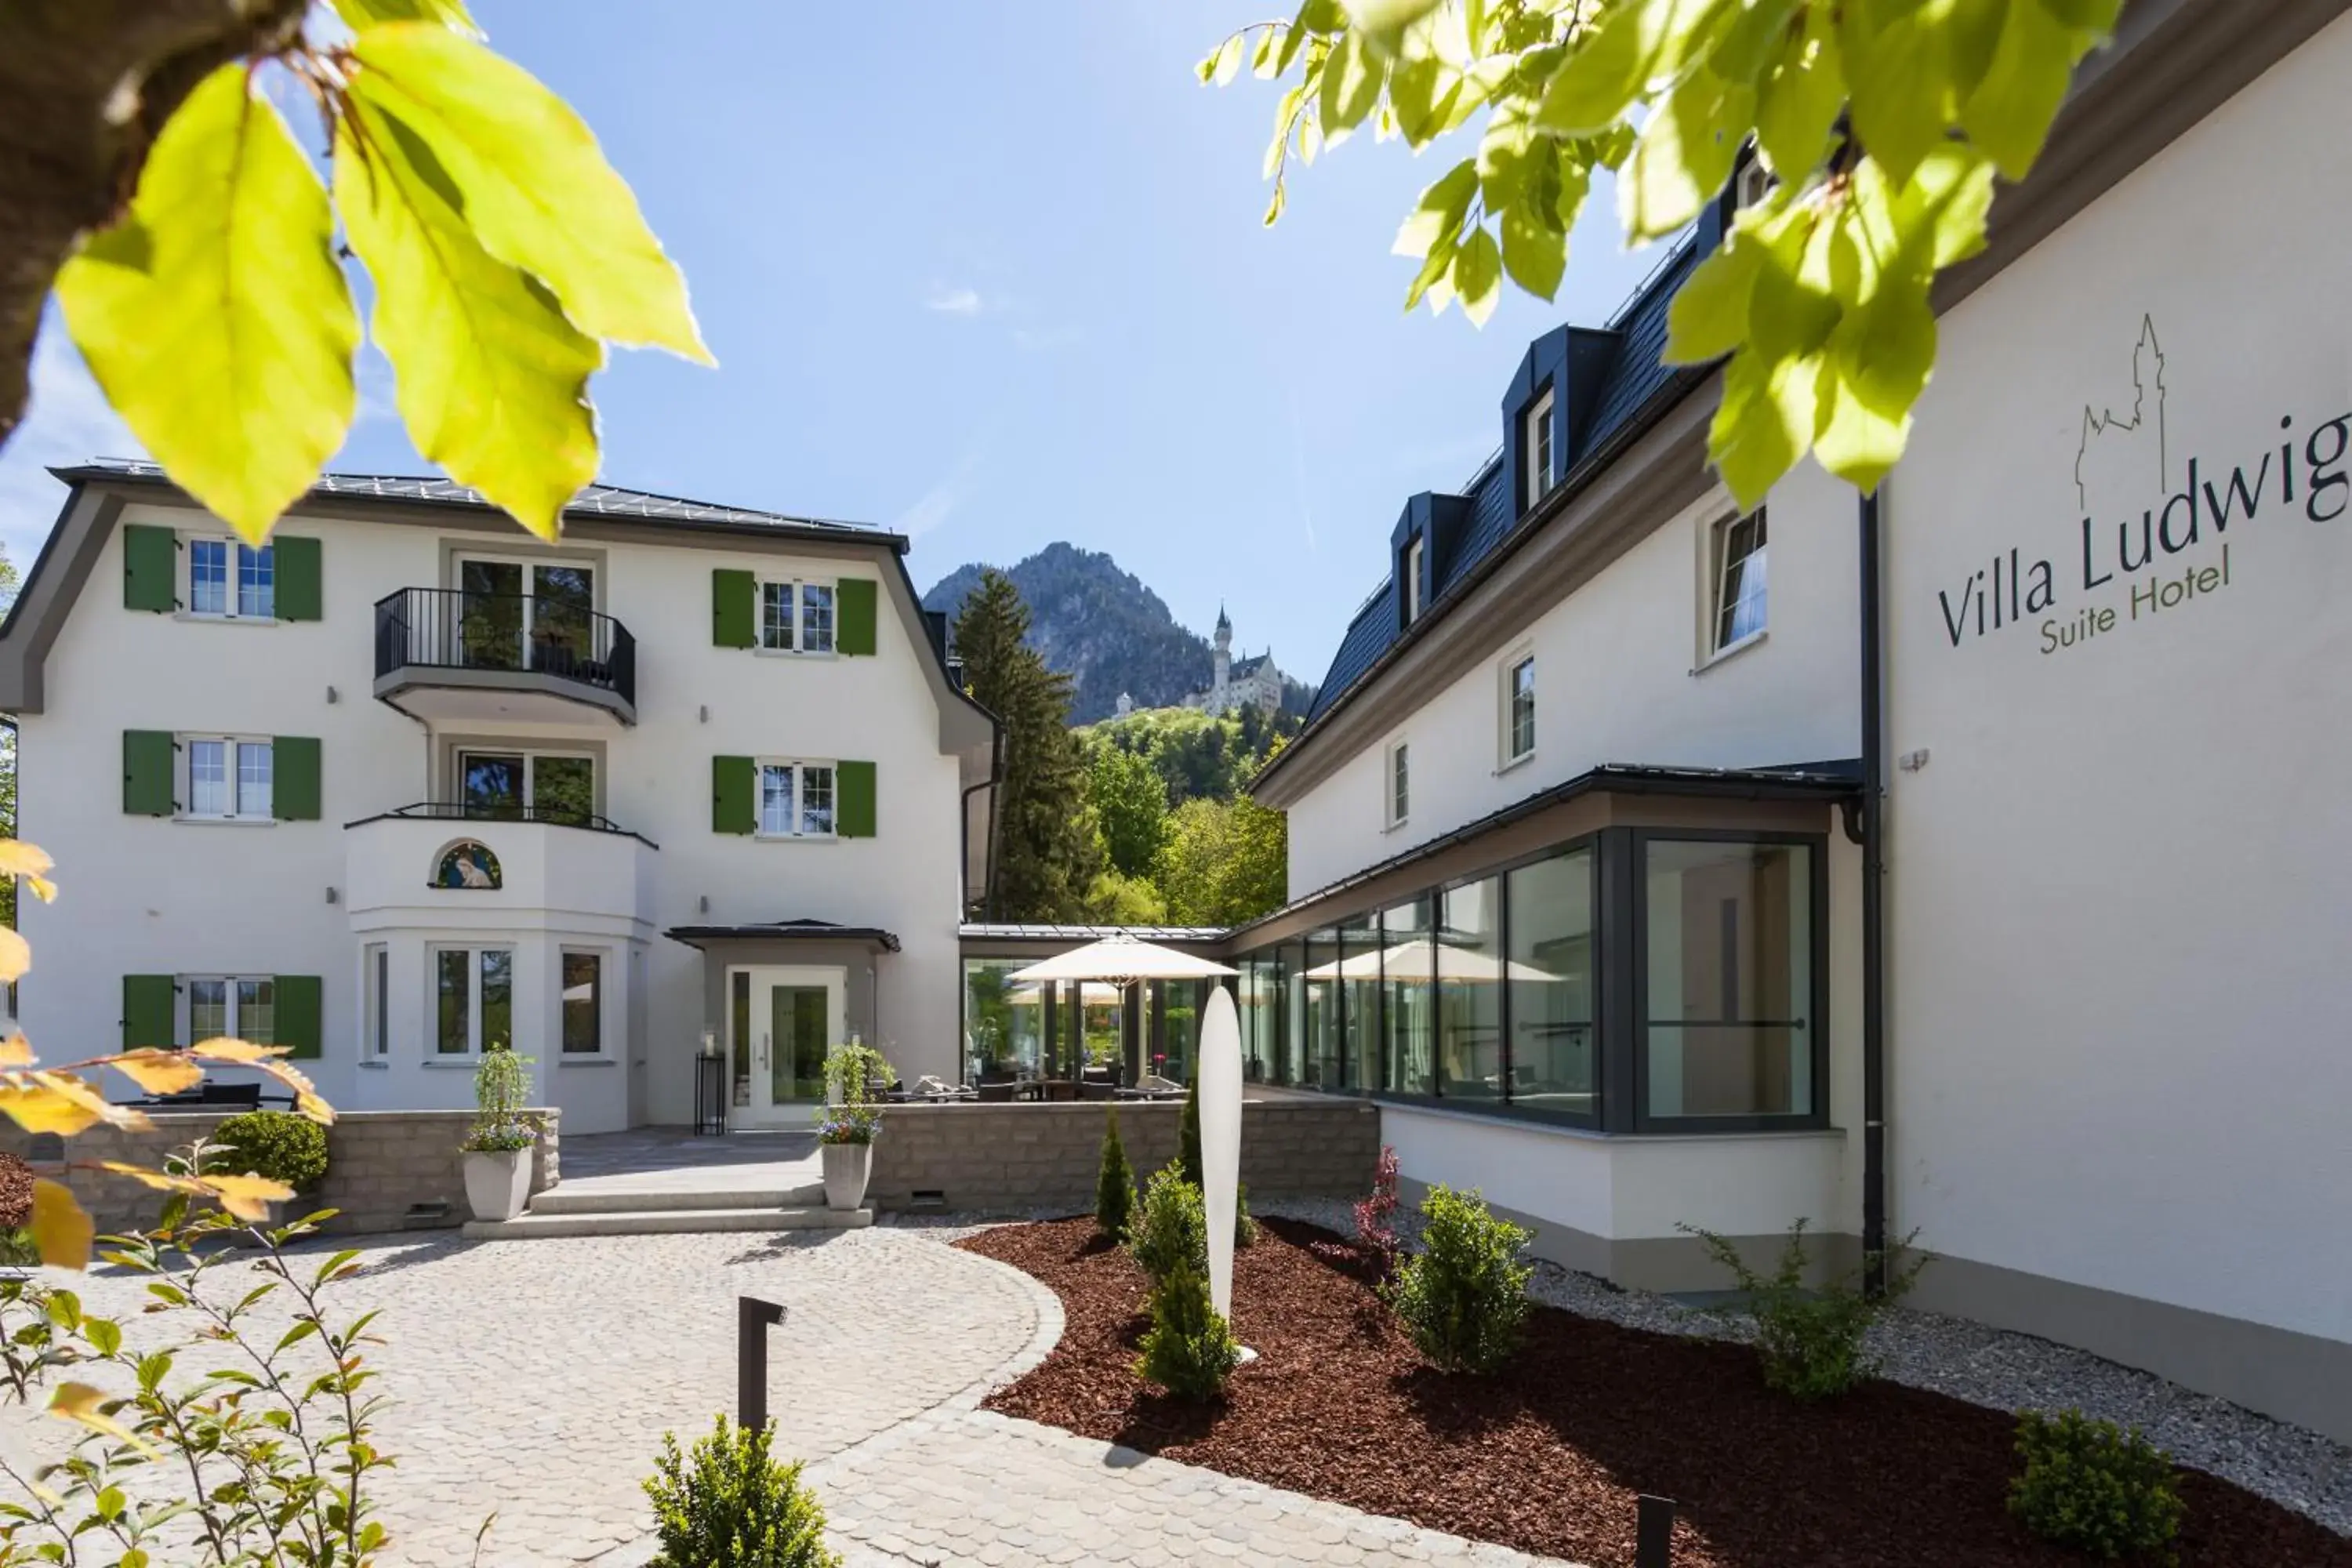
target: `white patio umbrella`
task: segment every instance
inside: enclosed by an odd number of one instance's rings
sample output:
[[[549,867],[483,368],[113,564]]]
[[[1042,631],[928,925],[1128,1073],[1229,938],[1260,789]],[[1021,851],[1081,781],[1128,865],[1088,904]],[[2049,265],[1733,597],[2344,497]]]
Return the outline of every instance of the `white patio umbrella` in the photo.
[[[1229,966],[1120,933],[1081,946],[1013,973],[1008,978],[1016,984],[1072,981],[1107,981],[1123,984],[1140,981],[1202,979],[1238,973]]]
[[[1517,960],[1498,964],[1493,956],[1475,949],[1449,944],[1435,944],[1436,975],[1443,982],[1475,984],[1507,980],[1535,983],[1556,981],[1562,977]],[[1371,949],[1308,969],[1300,977],[1312,981],[1375,981],[1382,978],[1382,951]],[[1387,948],[1386,965],[1391,978],[1424,980],[1432,973],[1432,942],[1424,936]]]
[[[1121,987],[1106,982],[1088,981],[1082,984],[1083,1000],[1087,1005],[1117,1004],[1124,999],[1125,992]],[[1032,984],[1007,993],[1005,999],[1008,1004],[1017,1006],[1034,1006],[1041,1004],[1044,997],[1044,985]]]

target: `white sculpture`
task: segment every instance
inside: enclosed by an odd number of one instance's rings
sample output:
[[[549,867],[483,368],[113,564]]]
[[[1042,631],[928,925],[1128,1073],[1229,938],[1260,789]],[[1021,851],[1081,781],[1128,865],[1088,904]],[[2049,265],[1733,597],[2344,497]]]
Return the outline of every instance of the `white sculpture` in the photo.
[[[1230,1322],[1243,1093],[1243,1076],[1237,1015],[1231,994],[1220,985],[1213,990],[1202,1019],[1198,1066],[1200,1136],[1211,1291],[1214,1309]]]

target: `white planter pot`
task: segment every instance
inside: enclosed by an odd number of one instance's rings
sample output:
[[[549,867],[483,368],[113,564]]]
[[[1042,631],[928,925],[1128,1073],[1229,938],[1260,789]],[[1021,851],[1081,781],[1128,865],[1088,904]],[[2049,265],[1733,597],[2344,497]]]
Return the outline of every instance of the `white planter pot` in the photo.
[[[838,1211],[855,1210],[862,1205],[870,1174],[872,1145],[868,1144],[825,1144],[821,1146],[823,1178],[828,1208]]]
[[[514,1151],[467,1152],[463,1157],[463,1171],[468,1204],[477,1221],[506,1221],[520,1214],[528,1202],[532,1169],[532,1149]]]

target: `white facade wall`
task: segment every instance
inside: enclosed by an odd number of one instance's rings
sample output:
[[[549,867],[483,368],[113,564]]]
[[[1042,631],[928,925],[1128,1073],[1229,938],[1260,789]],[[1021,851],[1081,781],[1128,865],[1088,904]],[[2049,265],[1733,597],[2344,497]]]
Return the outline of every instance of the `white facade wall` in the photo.
[[[1748,768],[1853,757],[1858,752],[1856,534],[1853,494],[1809,464],[1777,487],[1769,500],[1769,623],[1766,637],[1710,665],[1705,657],[1712,525],[1738,509],[1721,489],[1641,541],[1587,584],[1532,619],[1494,617],[1491,657],[1394,725],[1380,745],[1360,752],[1289,806],[1289,888],[1297,898],[1605,763]],[[1524,646],[1537,658],[1537,748],[1532,759],[1502,768],[1502,668]],[[1402,740],[1410,747],[1411,811],[1404,826],[1385,826],[1383,771],[1389,748]]]
[[[602,812],[653,842],[642,900],[643,1026],[626,1064],[607,1070],[638,1076],[629,1092],[544,1086],[587,1112],[574,1126],[621,1125],[612,1108],[634,1102],[639,1121],[685,1122],[693,1110],[686,1058],[706,1026],[702,952],[652,933],[677,925],[817,919],[895,931],[905,950],[877,959],[881,1041],[908,1075],[955,1072],[961,799],[958,759],[941,752],[940,709],[896,600],[896,569],[879,550],[844,557],[681,533],[677,544],[579,537],[549,552],[511,524],[484,533],[474,517],[383,523],[294,513],[279,531],[322,540],[323,618],[316,623],[229,625],[123,609],[121,529],[109,541],[48,656],[46,710],[21,719],[21,833],[56,857],[62,897],[24,914],[37,964],[21,989],[22,1022],[48,1057],[114,1047],[124,973],[316,973],[324,977],[324,1058],[309,1066],[331,1100],[380,1103],[353,1065],[359,1024],[358,943],[349,909],[345,823],[449,794],[428,728],[373,699],[374,601],[401,586],[448,586],[445,559],[453,548],[583,558],[596,564],[599,603],[637,638],[637,725],[624,729],[583,708],[576,724],[447,725],[447,731],[522,743],[601,745]],[[131,729],[318,736],[321,742],[321,821],[230,826],[123,815],[121,732]],[[715,565],[878,581],[877,656],[801,658],[712,646],[711,572]],[[711,757],[719,754],[874,761],[877,832],[871,839],[770,843],[711,831]],[[189,529],[206,520],[186,508],[131,504],[121,521]],[[462,1073],[426,1103],[470,1103]],[[428,865],[393,868],[422,889]]]
[[[2352,349],[2341,280],[2352,170],[2352,22],[2339,20],[1969,299],[1945,321],[1937,378],[1888,496],[1891,747],[1929,752],[1924,769],[1895,773],[1889,806],[1895,1067],[1890,1161],[1895,1223],[1954,1258],[2352,1342],[2351,1147],[2344,1110],[2352,1101],[2352,906],[2342,873],[2352,850],[2352,513],[2345,420],[2352,407]],[[2015,548],[2023,599],[2049,562],[2053,603],[1979,636],[1971,601],[1956,646],[1945,605]],[[2196,460],[2200,522],[2192,544],[2183,501],[2147,570],[2122,572],[2116,537],[2182,492]],[[2225,499],[2238,469],[2263,485],[2258,512],[2217,530],[2202,486]],[[2111,628],[2048,651],[2083,611],[2112,613]],[[2160,578],[2180,595],[2151,614],[2131,595]],[[2084,441],[2084,408],[2118,423]],[[2162,367],[2141,342],[2152,321]]]

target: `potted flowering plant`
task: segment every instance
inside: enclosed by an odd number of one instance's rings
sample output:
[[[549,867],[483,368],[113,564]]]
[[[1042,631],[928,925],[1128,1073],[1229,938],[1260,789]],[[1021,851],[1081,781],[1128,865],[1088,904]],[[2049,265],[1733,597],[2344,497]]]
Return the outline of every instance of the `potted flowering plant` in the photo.
[[[538,1130],[523,1117],[523,1104],[529,1091],[532,1058],[519,1056],[502,1046],[484,1052],[474,1077],[478,1109],[475,1123],[462,1144],[464,1179],[469,1205],[477,1220],[506,1221],[521,1213],[528,1201],[531,1171],[531,1153],[538,1141]]]
[[[824,1063],[828,1101],[819,1115],[817,1129],[827,1206],[835,1210],[854,1210],[862,1205],[870,1175],[872,1145],[882,1118],[877,1086],[889,1084],[896,1073],[881,1053],[853,1039],[849,1044],[833,1048]]]

